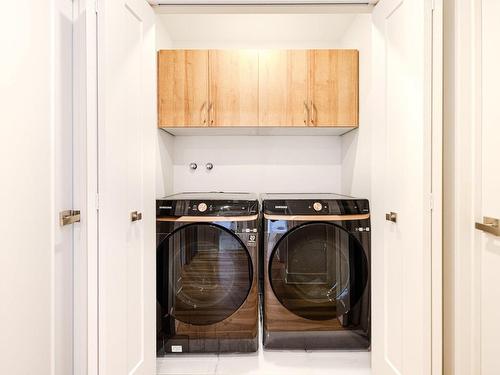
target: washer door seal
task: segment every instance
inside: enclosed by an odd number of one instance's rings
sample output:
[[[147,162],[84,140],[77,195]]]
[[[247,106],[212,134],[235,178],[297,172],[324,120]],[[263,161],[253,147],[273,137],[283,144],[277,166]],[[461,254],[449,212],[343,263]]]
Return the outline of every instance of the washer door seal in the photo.
[[[322,321],[341,317],[347,313],[359,302],[368,283],[368,261],[361,245],[357,239],[343,228],[333,223],[325,222],[309,222],[296,227],[281,237],[271,253],[269,260],[268,272],[270,285],[276,297],[285,308],[296,315],[306,319]]]
[[[163,240],[157,247],[157,300],[163,311],[182,322],[195,325],[209,325],[225,320],[240,308],[247,298],[252,286],[253,278],[253,268],[251,256],[240,238],[228,229],[214,223],[193,223],[178,228]]]

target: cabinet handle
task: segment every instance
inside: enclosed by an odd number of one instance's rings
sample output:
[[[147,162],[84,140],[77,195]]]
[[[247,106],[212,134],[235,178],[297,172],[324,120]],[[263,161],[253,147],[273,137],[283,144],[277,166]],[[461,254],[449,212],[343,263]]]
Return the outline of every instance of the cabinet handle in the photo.
[[[132,213],[131,211],[131,221],[134,222],[134,221],[138,221],[142,220],[142,213],[141,213],[137,211],[133,211]]]
[[[307,105],[306,101],[304,101],[304,124],[307,125],[309,121],[310,110],[309,109]]]
[[[213,103],[211,102],[208,107],[208,114],[210,125],[213,125],[214,123],[215,111]]]
[[[315,125],[315,107],[313,102],[311,99],[311,124]]]
[[[499,219],[488,217],[483,217],[483,223],[475,223],[475,228],[482,231],[492,234],[496,236],[500,236],[500,223]]]
[[[205,125],[207,122],[208,113],[208,109],[206,110],[205,111],[207,104],[206,100],[202,105],[200,109],[200,115],[202,118],[202,123]]]

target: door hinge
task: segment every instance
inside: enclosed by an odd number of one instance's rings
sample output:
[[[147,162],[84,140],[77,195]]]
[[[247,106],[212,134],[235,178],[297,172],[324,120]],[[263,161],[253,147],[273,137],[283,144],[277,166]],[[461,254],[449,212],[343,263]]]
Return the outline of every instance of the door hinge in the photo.
[[[430,194],[429,199],[429,207],[432,212],[434,208],[434,199],[432,194]]]
[[[60,226],[64,226],[80,222],[80,211],[78,210],[66,210],[61,212],[60,212],[59,216],[60,220]]]
[[[95,12],[97,15],[98,11],[98,0],[95,0]]]
[[[95,196],[95,208],[98,212],[99,208],[99,196],[97,193]]]

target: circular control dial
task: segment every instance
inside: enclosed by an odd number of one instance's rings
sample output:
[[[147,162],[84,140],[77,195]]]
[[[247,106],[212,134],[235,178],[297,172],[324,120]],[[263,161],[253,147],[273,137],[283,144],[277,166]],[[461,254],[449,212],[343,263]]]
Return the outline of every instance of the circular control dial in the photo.
[[[201,212],[205,212],[207,209],[207,204],[205,203],[200,203],[198,206],[198,211]]]
[[[323,207],[323,205],[319,202],[315,202],[313,205],[313,209],[316,211],[321,211]]]

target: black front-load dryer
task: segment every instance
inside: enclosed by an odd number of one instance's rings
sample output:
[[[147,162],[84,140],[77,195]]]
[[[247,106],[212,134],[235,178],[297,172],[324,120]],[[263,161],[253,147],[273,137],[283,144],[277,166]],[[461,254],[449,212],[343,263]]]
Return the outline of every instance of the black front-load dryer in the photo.
[[[323,349],[366,350],[370,348],[370,217],[368,200],[332,194],[265,194],[261,196],[264,219],[262,268],[264,272],[263,342],[266,349]]]
[[[259,204],[256,196],[245,193],[182,193],[157,200],[157,343],[158,355],[176,353],[252,352],[258,349],[258,285],[257,278],[259,231]]]

